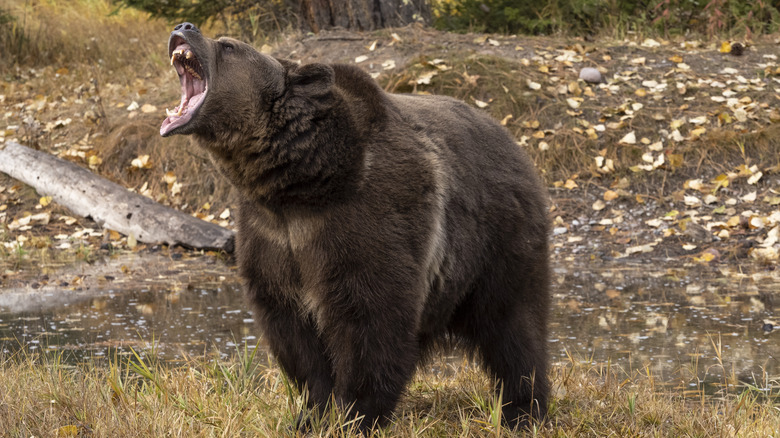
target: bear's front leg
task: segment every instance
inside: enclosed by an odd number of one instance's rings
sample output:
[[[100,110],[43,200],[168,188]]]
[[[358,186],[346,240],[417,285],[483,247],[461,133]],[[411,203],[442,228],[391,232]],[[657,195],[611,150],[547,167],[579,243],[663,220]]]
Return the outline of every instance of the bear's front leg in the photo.
[[[256,305],[257,316],[270,350],[288,377],[293,381],[300,392],[308,391],[307,407],[320,414],[330,400],[333,389],[332,365],[324,344],[317,332],[313,321],[310,315],[303,315],[300,309],[290,300],[280,299],[261,290],[256,282],[249,285],[249,291]]]
[[[391,415],[403,391],[413,374],[419,355],[419,344],[416,332],[420,313],[414,303],[420,301],[421,294],[413,293],[412,287],[397,285],[400,289],[392,289],[393,285],[377,280],[363,284],[357,279],[344,282],[323,301],[323,311],[319,313],[320,324],[334,371],[334,396],[337,404],[343,409],[349,409],[349,415],[357,419],[361,430],[383,425]]]

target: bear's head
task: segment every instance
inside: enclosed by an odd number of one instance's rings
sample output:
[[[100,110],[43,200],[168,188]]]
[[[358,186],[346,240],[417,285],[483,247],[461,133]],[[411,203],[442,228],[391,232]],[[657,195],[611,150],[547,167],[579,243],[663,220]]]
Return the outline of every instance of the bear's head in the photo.
[[[192,134],[209,137],[228,131],[245,134],[254,133],[266,114],[277,100],[291,93],[304,96],[315,96],[327,93],[333,85],[334,73],[331,67],[321,64],[313,64],[302,66],[292,62],[277,59],[259,52],[250,45],[231,38],[223,37],[216,40],[205,37],[192,23],[183,23],[176,26],[168,41],[168,55],[179,77],[181,88],[181,101],[173,110],[166,109],[166,118],[161,125],[160,134],[166,136],[177,134]]]

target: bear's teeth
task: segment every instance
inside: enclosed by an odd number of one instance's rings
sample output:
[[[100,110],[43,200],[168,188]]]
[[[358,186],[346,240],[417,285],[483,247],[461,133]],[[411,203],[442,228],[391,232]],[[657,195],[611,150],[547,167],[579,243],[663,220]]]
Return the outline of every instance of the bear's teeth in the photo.
[[[188,59],[192,58],[193,57],[193,53],[189,50],[185,53],[185,58]]]
[[[202,78],[193,68],[188,65],[185,64],[184,67],[187,72],[195,78],[199,80],[202,80]]]
[[[171,65],[173,65],[175,58],[179,55],[181,55],[185,52],[181,49],[176,49],[178,50],[174,50],[171,55],[171,62],[170,60]]]
[[[166,108],[166,112],[167,116],[171,117],[172,116],[180,116],[182,112],[182,108],[180,106],[177,113]]]

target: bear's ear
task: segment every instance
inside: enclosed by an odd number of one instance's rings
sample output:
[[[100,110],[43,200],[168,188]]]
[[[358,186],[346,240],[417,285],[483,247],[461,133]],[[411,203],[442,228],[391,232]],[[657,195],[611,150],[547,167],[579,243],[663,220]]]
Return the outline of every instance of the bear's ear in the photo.
[[[304,94],[312,96],[322,95],[328,92],[334,83],[334,78],[335,74],[333,69],[329,66],[324,64],[315,63],[303,65],[290,72],[289,76],[290,80],[290,86],[295,88]]]

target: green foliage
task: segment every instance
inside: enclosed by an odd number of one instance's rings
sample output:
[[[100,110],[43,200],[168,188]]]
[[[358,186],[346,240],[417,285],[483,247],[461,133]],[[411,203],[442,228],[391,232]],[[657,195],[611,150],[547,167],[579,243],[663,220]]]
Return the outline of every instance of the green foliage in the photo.
[[[602,26],[614,24],[609,21],[617,16],[626,15],[644,7],[645,0],[463,0],[433,0],[434,5],[435,25],[441,29],[458,31],[471,30],[493,32],[536,34],[547,34],[563,31],[577,33],[593,33]]]
[[[616,32],[629,30],[667,34],[685,34],[692,31],[708,35],[727,33],[737,33],[749,36],[754,33],[770,33],[778,30],[780,22],[780,2],[769,0],[758,0],[749,2],[732,0],[506,0],[432,0],[436,27],[446,30],[538,34],[549,34],[559,32],[574,34],[593,34],[601,31]]]
[[[459,31],[472,30],[484,32],[525,33],[535,34],[552,32],[553,28],[553,23],[550,17],[545,15],[545,4],[532,0],[442,0],[437,3],[434,12],[436,26],[441,29]]]
[[[205,2],[201,2],[190,0],[121,0],[121,4],[145,11],[156,17],[161,17],[171,21],[190,21],[197,25],[201,25],[209,19],[219,14],[229,7],[231,2],[224,0],[217,0]]]
[[[709,35],[715,35],[723,33],[736,33],[750,36],[754,33],[771,33],[778,30],[780,23],[780,2],[768,0],[758,0],[749,2],[733,0],[709,0],[705,1],[687,0],[656,0],[652,10],[653,23],[662,27],[665,33],[681,33],[688,29]]]
[[[270,33],[278,32],[298,21],[295,12],[296,2],[292,0],[219,0],[209,1],[187,0],[118,0],[121,6],[135,8],[149,13],[153,16],[162,18],[170,22],[188,21],[200,26],[209,23],[219,23],[228,31],[243,39],[253,41],[266,36]]]

